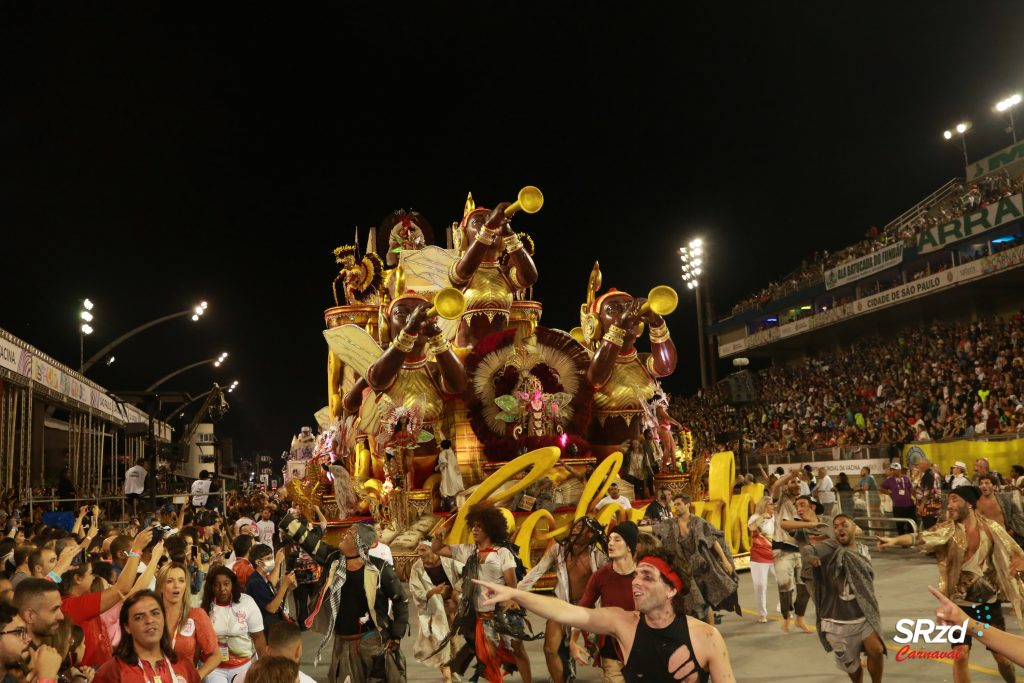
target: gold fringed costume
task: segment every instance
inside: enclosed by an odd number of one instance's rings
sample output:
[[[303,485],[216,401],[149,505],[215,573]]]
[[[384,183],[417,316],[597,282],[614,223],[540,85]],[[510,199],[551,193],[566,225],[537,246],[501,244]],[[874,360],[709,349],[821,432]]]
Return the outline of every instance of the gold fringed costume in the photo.
[[[498,261],[484,261],[468,280],[463,280],[456,275],[454,263],[448,274],[453,286],[464,291],[466,308],[461,319],[467,323],[476,315],[485,315],[490,323],[499,314],[507,323],[516,292],[523,289],[514,283],[512,277],[504,272]]]
[[[939,590],[953,601],[963,605],[971,602],[965,595],[977,579],[972,573],[964,571],[968,540],[964,526],[949,520],[920,533],[917,545],[922,552],[935,555],[938,561]],[[1000,524],[975,511],[982,535],[987,534],[992,546],[991,561],[986,557],[978,558],[982,564],[982,578],[992,586],[998,588],[1000,599],[1010,602],[1019,621],[1024,622],[1024,582],[1010,570],[1010,564],[1015,555],[1020,554],[1020,548]]]
[[[594,392],[593,407],[592,411],[595,418],[602,427],[610,417],[622,417],[628,426],[634,418],[645,415],[647,402],[652,399],[659,388],[655,378],[640,360],[638,354],[635,350],[633,353],[617,358],[615,367],[609,381]]]

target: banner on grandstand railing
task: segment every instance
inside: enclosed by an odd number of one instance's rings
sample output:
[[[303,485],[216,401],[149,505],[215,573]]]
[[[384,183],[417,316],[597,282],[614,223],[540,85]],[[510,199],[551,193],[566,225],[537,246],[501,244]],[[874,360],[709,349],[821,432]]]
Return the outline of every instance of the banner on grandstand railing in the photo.
[[[903,244],[894,244],[861,257],[847,261],[825,272],[825,279],[826,288],[830,290],[847,284],[897,265],[903,261]]]
[[[1015,163],[1024,161],[1024,140],[1013,144],[967,167],[965,173],[965,178],[969,181],[973,181],[987,175],[1005,168]]]
[[[1024,217],[1024,201],[1021,194],[1002,199],[947,223],[921,232],[917,238],[918,254],[924,254],[941,249],[960,240],[972,237]]]
[[[1024,264],[1024,245],[1008,249],[988,257],[982,258],[857,300],[782,326],[762,331],[720,346],[718,356],[723,357],[745,350],[765,345],[782,338],[827,326],[838,322],[978,279],[1000,271],[1018,267]]]
[[[852,476],[859,475],[860,469],[867,466],[872,474],[883,474],[889,466],[889,460],[881,458],[873,459],[845,460],[825,460],[806,463],[799,463],[799,467],[810,464],[816,476],[818,468],[824,468],[829,476],[835,477],[840,473],[846,473]]]
[[[988,459],[990,468],[1005,476],[1009,474],[1013,465],[1019,464],[1021,451],[1024,446],[1024,440],[1016,439],[987,441],[963,439],[946,442],[920,442],[904,446],[904,457],[909,464],[916,461],[922,453],[936,466],[943,475],[947,474],[955,462],[961,461],[968,465],[968,477],[973,475],[973,464],[977,459],[984,458]]]
[[[720,344],[718,348],[718,354],[720,358],[723,358],[742,351],[747,348],[747,338],[736,340],[736,341]]]

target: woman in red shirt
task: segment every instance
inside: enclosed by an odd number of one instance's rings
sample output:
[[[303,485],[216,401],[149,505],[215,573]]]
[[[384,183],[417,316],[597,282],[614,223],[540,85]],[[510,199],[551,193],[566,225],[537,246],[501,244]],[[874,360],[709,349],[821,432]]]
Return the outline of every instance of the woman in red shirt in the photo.
[[[152,538],[152,531],[146,530],[137,536],[128,555],[129,559],[116,583],[102,592],[92,592],[93,575],[92,566],[87,563],[62,575],[61,587],[64,592],[61,609],[65,616],[83,629],[86,651],[81,663],[91,667],[97,667],[109,660],[113,652],[113,647],[100,615],[115,606],[131,593],[148,585],[155,573],[155,569],[163,552],[163,542],[158,543],[153,550],[151,562],[141,577],[137,577],[136,570],[141,553]]]
[[[222,660],[216,634],[208,614],[200,608],[191,607],[191,595],[186,567],[181,563],[173,562],[165,565],[157,575],[156,587],[166,618],[165,629],[171,640],[171,647],[181,660],[193,663],[198,669],[200,678],[205,679],[207,675],[218,667]]]
[[[200,683],[198,672],[191,662],[178,658],[171,646],[165,623],[164,613],[156,593],[146,590],[135,594],[125,600],[120,613],[121,639],[114,653],[114,657],[106,662],[96,674],[93,683],[154,683],[159,680],[169,683]]]

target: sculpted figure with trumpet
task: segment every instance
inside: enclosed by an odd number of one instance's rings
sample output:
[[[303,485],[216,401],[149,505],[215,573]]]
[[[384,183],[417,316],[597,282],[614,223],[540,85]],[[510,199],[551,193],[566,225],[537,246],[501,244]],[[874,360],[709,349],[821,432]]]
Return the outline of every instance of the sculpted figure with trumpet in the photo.
[[[595,263],[588,282],[587,301],[581,307],[581,337],[592,353],[592,360],[586,377],[594,389],[593,416],[587,439],[594,445],[617,446],[627,440],[639,439],[644,426],[642,417],[647,413],[649,403],[659,390],[657,379],[671,374],[676,369],[677,353],[663,317],[674,310],[678,302],[676,292],[667,286],[654,287],[647,298],[636,298],[625,292],[612,289],[597,297],[602,282],[599,264]],[[645,329],[649,330],[651,354],[639,354],[634,345]]]
[[[476,207],[471,194],[467,200],[462,221],[455,230],[454,242],[461,255],[450,269],[449,276],[453,286],[463,291],[466,297],[466,308],[457,332],[456,343],[459,347],[470,347],[487,335],[505,329],[516,292],[530,288],[538,279],[537,268],[519,236],[512,231],[508,218],[518,211],[533,213],[539,210],[543,203],[543,195],[536,187],[527,187],[522,190],[516,203],[501,202],[492,210]],[[503,264],[500,258],[503,252],[509,256]]]

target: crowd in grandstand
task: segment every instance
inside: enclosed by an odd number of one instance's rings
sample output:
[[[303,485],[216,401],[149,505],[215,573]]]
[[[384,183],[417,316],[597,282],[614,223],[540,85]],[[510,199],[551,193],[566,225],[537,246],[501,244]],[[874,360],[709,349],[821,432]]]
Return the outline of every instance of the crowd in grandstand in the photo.
[[[873,226],[868,230],[863,241],[837,252],[821,251],[804,260],[798,268],[781,280],[771,282],[760,291],[738,302],[732,309],[733,315],[763,306],[771,302],[815,284],[822,280],[824,272],[843,263],[869,254],[891,244],[901,241],[908,247],[914,246],[918,235],[922,232],[946,223],[1003,198],[1024,192],[1024,177],[1012,179],[1004,171],[987,176],[969,184],[960,184],[949,199],[937,205],[924,207],[924,212],[913,220],[892,224],[882,231]],[[972,258],[981,257],[976,253]]]
[[[1020,312],[1008,319],[993,318],[974,322],[938,322],[891,337],[866,338],[835,352],[819,352],[790,367],[771,367],[759,373],[760,402],[736,409],[726,404],[715,388],[705,397],[675,400],[670,413],[693,431],[698,450],[706,453],[734,442],[738,423],[743,423],[744,447],[762,452],[805,451],[836,446],[899,444],[916,441],[1024,431],[1024,316]]]

